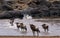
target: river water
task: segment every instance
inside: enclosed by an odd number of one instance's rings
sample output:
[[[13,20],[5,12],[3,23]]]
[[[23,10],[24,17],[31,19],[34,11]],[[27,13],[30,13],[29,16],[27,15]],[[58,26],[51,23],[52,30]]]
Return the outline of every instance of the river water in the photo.
[[[39,36],[60,36],[60,23],[50,22],[38,22],[34,20],[36,19],[18,19],[18,18],[14,20],[13,26],[11,26],[10,22],[9,24],[10,20],[8,19],[0,19],[0,36],[33,36],[33,34],[30,28],[30,24],[34,24],[37,28],[38,27],[41,32],[40,31]],[[20,30],[22,29],[18,30],[15,23],[17,22],[22,23],[27,26],[27,32],[23,31]],[[44,24],[44,23],[48,25],[49,27],[49,31],[48,32],[44,32],[44,31],[41,25]]]

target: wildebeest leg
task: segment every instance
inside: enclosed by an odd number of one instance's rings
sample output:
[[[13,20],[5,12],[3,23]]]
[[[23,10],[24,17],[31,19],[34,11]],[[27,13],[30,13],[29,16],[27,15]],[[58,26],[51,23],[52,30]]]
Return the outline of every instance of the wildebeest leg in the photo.
[[[11,26],[13,26],[13,23],[11,23]]]
[[[11,26],[13,26],[13,22],[14,21],[10,22]]]
[[[46,29],[43,30],[46,32]]]
[[[37,32],[37,36],[39,36],[39,32]]]
[[[22,27],[21,30],[22,31],[23,31]]]
[[[16,28],[19,29],[19,27]]]
[[[25,27],[26,32],[27,30],[27,28]]]
[[[47,29],[47,33],[49,30],[50,29]]]
[[[31,31],[33,32],[33,36],[35,36],[35,31]]]
[[[23,28],[21,28],[21,31],[25,31],[25,29]]]

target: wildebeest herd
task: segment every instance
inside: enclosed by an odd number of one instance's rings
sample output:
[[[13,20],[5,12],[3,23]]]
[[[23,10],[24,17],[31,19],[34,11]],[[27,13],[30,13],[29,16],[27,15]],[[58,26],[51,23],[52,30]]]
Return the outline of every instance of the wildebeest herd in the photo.
[[[18,30],[21,29],[21,31],[26,31],[27,33],[27,29],[28,29],[26,25],[23,24],[25,23],[21,23],[17,22],[15,23]],[[40,32],[42,32],[38,29],[40,28],[38,28],[33,24],[29,24],[30,26],[30,28],[33,34],[34,37],[35,35],[35,31],[37,34],[38,37]],[[43,24],[41,25],[45,32],[48,32],[49,30],[49,26],[47,24]],[[13,26],[14,20],[15,19],[10,19],[10,23],[12,27]]]

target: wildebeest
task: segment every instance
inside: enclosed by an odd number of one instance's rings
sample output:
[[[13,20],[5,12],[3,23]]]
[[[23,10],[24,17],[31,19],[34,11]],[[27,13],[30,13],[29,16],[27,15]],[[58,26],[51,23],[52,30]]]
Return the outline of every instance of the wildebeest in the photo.
[[[22,24],[24,23],[16,23],[18,29],[21,28],[21,30],[26,30],[27,32],[27,27]]]
[[[11,26],[13,26],[14,20],[15,19],[11,18],[10,21]]]
[[[32,24],[30,24],[30,27],[32,31],[34,36],[35,36],[35,32],[37,32],[37,36],[39,36],[40,31],[38,27],[37,29],[36,26]]]
[[[16,23],[18,30],[20,27],[19,23]]]
[[[42,25],[42,26],[45,32],[47,31],[48,33],[49,30],[49,28],[48,30],[49,26],[45,24]]]

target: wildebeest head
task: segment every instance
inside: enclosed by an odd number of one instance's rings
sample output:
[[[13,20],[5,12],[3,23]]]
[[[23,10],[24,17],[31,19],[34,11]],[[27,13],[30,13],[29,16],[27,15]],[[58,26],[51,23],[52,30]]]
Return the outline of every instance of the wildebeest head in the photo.
[[[42,27],[45,27],[46,24],[43,24]]]
[[[35,26],[32,24],[30,24],[30,28],[33,29],[34,28],[35,30]]]
[[[16,25],[20,24],[18,23],[17,21]]]
[[[23,25],[23,23],[20,23],[20,25]]]

